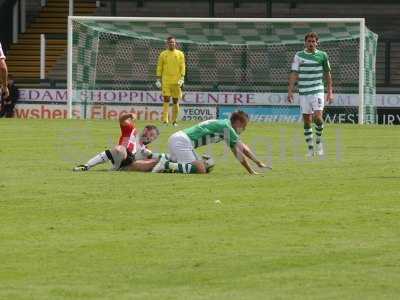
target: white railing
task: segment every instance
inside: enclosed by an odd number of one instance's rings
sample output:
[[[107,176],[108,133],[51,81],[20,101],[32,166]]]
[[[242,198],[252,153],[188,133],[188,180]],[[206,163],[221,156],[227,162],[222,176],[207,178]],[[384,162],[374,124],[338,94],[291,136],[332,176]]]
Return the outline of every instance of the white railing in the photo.
[[[69,0],[69,16],[73,16],[74,10],[74,2],[73,0]]]
[[[20,0],[20,30],[22,33],[26,31],[26,0]]]
[[[45,79],[46,57],[46,41],[45,34],[41,34],[40,37],[40,78],[41,80]]]
[[[16,0],[12,9],[12,42],[17,44],[18,40],[18,35],[20,32],[22,33],[26,31],[26,0],[18,0],[17,2]]]
[[[13,21],[12,28],[12,41],[13,43],[17,43],[18,42],[19,24],[19,1],[17,1],[14,3],[13,10],[13,18],[12,23]]]

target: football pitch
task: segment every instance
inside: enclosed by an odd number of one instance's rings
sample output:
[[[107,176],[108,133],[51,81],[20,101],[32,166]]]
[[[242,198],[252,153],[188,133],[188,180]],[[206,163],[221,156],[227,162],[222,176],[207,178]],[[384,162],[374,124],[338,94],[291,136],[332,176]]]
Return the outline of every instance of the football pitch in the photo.
[[[84,173],[72,173],[71,168],[116,143],[119,135],[118,123],[114,121],[22,120],[1,120],[0,126],[0,299],[216,299],[398,299],[400,295],[400,141],[398,127],[383,126],[327,125],[324,134],[327,156],[323,159],[305,160],[305,146],[301,124],[269,124],[251,123],[242,137],[243,141],[253,146],[260,157],[272,164],[273,170],[258,176],[249,176],[222,143],[199,149],[199,153],[210,152],[217,164],[213,172],[207,175],[194,175],[108,172],[108,164]],[[179,128],[161,127],[161,137],[153,146],[153,150],[166,151],[167,137]],[[181,128],[194,123],[180,123]],[[139,121],[139,128],[146,124]]]

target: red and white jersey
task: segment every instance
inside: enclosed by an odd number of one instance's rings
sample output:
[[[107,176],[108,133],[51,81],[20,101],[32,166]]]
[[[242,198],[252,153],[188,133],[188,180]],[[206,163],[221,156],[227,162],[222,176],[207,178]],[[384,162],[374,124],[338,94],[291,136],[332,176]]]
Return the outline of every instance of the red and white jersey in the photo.
[[[139,137],[138,136],[138,131],[134,126],[132,123],[129,123],[125,125],[120,124],[121,131],[121,135],[119,139],[119,143],[118,144],[123,146],[127,148],[127,150],[134,154],[136,153],[138,144]]]
[[[133,154],[138,154],[143,153],[147,151],[147,147],[142,143],[140,141],[137,128],[131,123],[126,124],[128,125],[120,125],[121,131],[121,135],[119,139],[119,145],[121,145],[127,148],[127,150]]]

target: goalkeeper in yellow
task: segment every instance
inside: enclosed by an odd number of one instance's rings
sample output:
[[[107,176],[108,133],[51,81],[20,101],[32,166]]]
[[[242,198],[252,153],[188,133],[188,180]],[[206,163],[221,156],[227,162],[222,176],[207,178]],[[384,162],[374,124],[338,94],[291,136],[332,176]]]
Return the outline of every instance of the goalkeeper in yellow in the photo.
[[[184,83],[185,69],[185,57],[182,51],[176,49],[176,39],[173,37],[167,37],[167,49],[161,52],[158,59],[157,70],[157,77],[156,86],[162,89],[162,94],[164,102],[163,105],[162,122],[168,125],[169,104],[171,96],[173,101],[172,120],[172,124],[177,127],[177,120],[179,112],[179,101],[182,97],[182,92],[181,88]]]

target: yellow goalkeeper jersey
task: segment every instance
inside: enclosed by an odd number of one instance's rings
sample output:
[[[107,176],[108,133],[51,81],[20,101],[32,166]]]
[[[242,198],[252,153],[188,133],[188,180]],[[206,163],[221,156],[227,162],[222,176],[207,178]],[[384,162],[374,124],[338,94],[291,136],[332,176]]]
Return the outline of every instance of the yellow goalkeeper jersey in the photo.
[[[182,51],[176,49],[174,50],[165,50],[161,52],[158,59],[157,70],[157,76],[162,78],[163,84],[167,83],[168,84],[177,84],[178,81],[185,76],[185,57]]]

